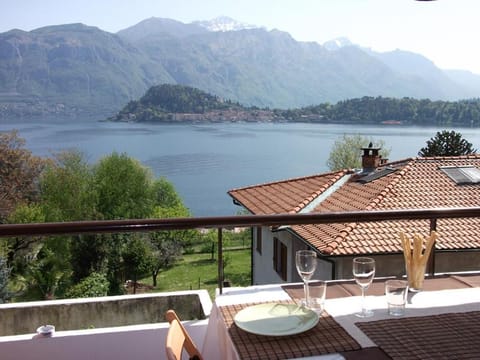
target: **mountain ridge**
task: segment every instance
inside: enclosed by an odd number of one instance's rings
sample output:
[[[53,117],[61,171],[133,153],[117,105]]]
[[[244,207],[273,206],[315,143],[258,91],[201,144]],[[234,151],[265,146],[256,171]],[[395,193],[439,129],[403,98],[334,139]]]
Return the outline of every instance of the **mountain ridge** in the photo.
[[[430,98],[434,100],[453,100],[476,97],[480,92],[480,82],[474,74],[441,70],[422,55],[407,52],[375,53],[354,45],[339,47],[334,52],[315,42],[298,42],[287,32],[256,27],[231,31],[210,31],[195,23],[186,24],[172,19],[151,18],[115,33],[110,33],[93,26],[78,24],[52,25],[27,32],[13,29],[0,35],[0,116],[68,114],[112,114],[131,100],[137,98],[152,86],[165,83],[188,85],[248,106],[286,109],[367,96]],[[404,66],[408,63],[412,64],[410,70]]]

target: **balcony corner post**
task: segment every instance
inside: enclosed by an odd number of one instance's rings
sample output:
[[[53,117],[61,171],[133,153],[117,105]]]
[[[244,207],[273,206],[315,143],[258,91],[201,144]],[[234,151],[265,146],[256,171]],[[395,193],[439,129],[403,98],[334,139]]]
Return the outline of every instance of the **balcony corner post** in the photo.
[[[220,226],[218,229],[218,257],[217,255],[218,261],[218,280],[219,294],[221,295],[223,292],[224,271],[223,262],[223,244],[222,229]]]

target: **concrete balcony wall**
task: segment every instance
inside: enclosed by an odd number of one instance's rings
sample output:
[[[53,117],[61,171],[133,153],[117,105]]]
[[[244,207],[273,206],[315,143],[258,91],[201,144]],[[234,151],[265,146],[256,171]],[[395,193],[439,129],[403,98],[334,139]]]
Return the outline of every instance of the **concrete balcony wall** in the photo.
[[[0,305],[0,336],[17,335],[33,332],[41,325],[50,324],[54,325],[57,331],[68,330],[77,330],[165,322],[164,314],[169,309],[174,309],[182,320],[206,319],[211,306],[211,300],[206,289],[198,291],[186,291],[105,297],[55,300],[4,304]]]
[[[20,335],[16,336],[0,337],[0,359],[5,360],[95,360],[99,359],[106,360],[129,360],[133,359],[152,360],[165,359],[165,340],[168,329],[168,323],[158,323],[123,327],[87,330],[55,332],[54,336],[50,338],[32,338],[35,334]],[[196,344],[201,348],[203,343],[209,319],[183,322]]]
[[[55,324],[56,330],[52,337],[37,337],[35,331],[37,327],[44,324],[39,322],[21,324],[22,321],[32,321],[30,315],[22,320],[17,318],[18,325],[25,326],[32,330],[20,335],[0,336],[0,360],[21,359],[51,360],[56,359],[82,360],[89,359],[109,359],[116,360],[129,359],[156,360],[165,358],[165,340],[169,325],[164,320],[127,326],[101,327],[97,326],[91,329],[59,330],[59,323]],[[135,306],[129,305],[128,309],[145,313],[142,309],[142,301],[148,300],[147,305],[154,297],[160,307],[174,308],[180,314],[190,312],[189,307],[192,302],[192,297],[196,297],[196,303],[200,304],[201,312],[204,315],[202,319],[190,320],[180,315],[187,329],[201,349],[206,331],[212,303],[206,290],[167,293],[134,295],[107,298],[74,299],[64,301],[60,300],[40,302],[35,302],[32,309],[41,314],[42,304],[44,309],[52,310],[54,305],[61,309],[66,305],[92,304],[91,309],[106,309],[116,301],[137,301]],[[28,313],[30,303],[0,305],[0,316],[5,307],[16,308],[16,314],[20,315],[19,308]],[[88,323],[92,321],[92,316],[98,316],[98,313],[83,312],[84,315],[74,315],[78,317],[86,316]],[[66,324],[70,320],[65,317],[60,320]],[[111,307],[115,312],[118,308],[118,304]],[[124,314],[117,313],[118,318]]]

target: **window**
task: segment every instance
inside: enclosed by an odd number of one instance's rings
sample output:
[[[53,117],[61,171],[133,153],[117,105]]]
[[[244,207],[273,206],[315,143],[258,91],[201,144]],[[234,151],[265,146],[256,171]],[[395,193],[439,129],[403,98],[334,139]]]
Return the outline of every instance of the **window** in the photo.
[[[281,276],[282,280],[287,281],[287,264],[288,250],[286,245],[282,243],[279,239],[275,237],[274,240],[273,262],[273,266],[276,272]]]
[[[262,254],[262,229],[261,227],[257,227],[256,230],[256,249],[259,254]]]
[[[459,184],[475,184],[480,183],[480,170],[473,166],[466,166],[460,167],[450,166],[448,167],[440,167],[440,169],[456,183]]]

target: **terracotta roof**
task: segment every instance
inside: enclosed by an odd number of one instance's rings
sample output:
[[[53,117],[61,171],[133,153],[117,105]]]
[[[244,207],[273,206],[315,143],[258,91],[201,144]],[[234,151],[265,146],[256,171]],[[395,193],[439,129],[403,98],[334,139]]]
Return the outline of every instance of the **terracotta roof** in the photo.
[[[467,156],[451,157],[412,158],[383,165],[377,169],[378,178],[365,183],[359,182],[359,175],[346,170],[258,185],[229,191],[229,195],[254,214],[298,213],[307,210],[314,212],[326,212],[364,210],[381,210],[398,209],[478,206],[480,202],[480,184],[458,184],[445,174],[439,167],[451,166],[455,167],[468,166],[480,167],[480,154]],[[292,226],[290,229],[309,242],[325,255],[348,255],[395,252],[401,251],[399,232],[403,231],[411,236],[415,233],[429,234],[429,221],[423,220],[340,224],[327,224]],[[437,249],[465,249],[480,248],[480,220],[474,219],[438,219],[437,228],[440,235],[436,245]],[[382,172],[386,168],[396,170]]]

